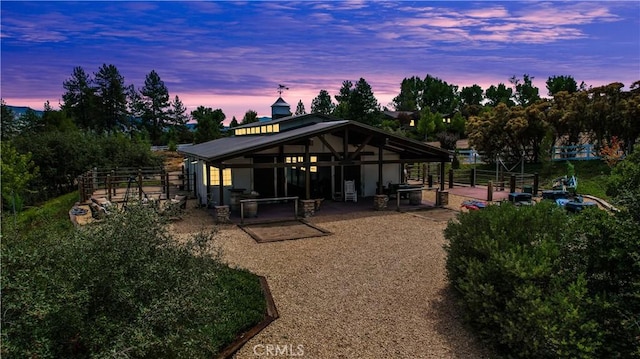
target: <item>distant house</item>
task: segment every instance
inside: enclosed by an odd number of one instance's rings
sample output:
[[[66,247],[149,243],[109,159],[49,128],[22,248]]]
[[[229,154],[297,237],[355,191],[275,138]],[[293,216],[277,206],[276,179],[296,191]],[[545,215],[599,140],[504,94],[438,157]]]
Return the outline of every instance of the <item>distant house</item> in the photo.
[[[384,118],[396,120],[400,123],[400,128],[407,130],[407,129],[411,129],[416,127],[419,120],[420,116],[418,111],[393,111],[385,110],[382,114],[386,117]]]
[[[190,181],[189,188],[197,197],[201,204],[230,204],[231,190],[240,188],[258,192],[261,198],[298,196],[302,199],[321,198],[338,199],[343,192],[344,180],[354,180],[360,198],[382,193],[383,186],[401,181],[404,163],[421,162],[450,163],[450,155],[447,151],[357,122],[339,119],[321,114],[310,114],[280,117],[274,112],[271,121],[252,123],[235,127],[231,136],[181,148],[179,152],[185,156],[185,168],[194,180]],[[277,110],[286,110],[278,106]]]

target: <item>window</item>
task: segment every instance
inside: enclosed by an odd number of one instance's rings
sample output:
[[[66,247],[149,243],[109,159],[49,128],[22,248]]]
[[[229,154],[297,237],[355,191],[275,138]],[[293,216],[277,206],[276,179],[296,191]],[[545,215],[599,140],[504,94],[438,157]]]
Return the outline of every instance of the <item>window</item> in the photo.
[[[239,136],[242,135],[246,135],[246,128],[242,128],[240,129],[236,129],[235,131],[235,135]]]
[[[294,156],[290,157],[286,157],[285,160],[286,163],[300,163],[304,162],[304,157],[302,156]],[[317,156],[310,156],[310,162],[312,163],[317,162]],[[310,166],[310,172],[317,172],[317,166]],[[300,167],[300,170],[305,171],[306,171],[306,167]],[[293,165],[292,169],[296,169],[298,167],[294,166]]]
[[[219,177],[219,171],[217,167],[210,167],[210,173],[209,171],[210,181],[211,186],[220,186]],[[223,186],[232,186],[231,168],[224,168],[223,171]],[[203,175],[203,184],[207,185],[207,178]],[[206,164],[203,164],[203,173],[206,174]]]

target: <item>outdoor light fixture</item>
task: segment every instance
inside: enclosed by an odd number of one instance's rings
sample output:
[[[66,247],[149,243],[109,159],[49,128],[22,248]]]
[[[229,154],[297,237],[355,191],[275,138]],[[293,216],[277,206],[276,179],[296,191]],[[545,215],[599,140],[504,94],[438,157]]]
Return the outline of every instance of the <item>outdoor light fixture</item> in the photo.
[[[193,164],[197,164],[199,162],[196,160],[194,160],[189,163]]]

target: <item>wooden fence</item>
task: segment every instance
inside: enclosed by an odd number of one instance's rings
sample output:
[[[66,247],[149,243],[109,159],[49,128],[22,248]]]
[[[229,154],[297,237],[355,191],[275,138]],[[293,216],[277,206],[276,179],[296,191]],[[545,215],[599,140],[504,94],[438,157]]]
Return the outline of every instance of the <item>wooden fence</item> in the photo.
[[[93,196],[106,197],[109,201],[118,202],[133,200],[140,200],[144,198],[167,199],[176,194],[183,194],[189,187],[189,174],[182,172],[168,172],[162,167],[130,168],[117,167],[119,168],[95,168],[84,173],[77,180],[81,201],[86,202]]]

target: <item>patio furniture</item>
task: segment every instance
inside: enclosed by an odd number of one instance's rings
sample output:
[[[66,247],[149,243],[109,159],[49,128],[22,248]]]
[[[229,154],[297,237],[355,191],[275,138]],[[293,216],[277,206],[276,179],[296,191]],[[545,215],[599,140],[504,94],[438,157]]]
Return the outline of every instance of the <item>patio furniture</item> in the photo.
[[[357,192],[355,188],[355,181],[351,180],[348,180],[344,182],[344,201],[350,201],[357,202]]]

